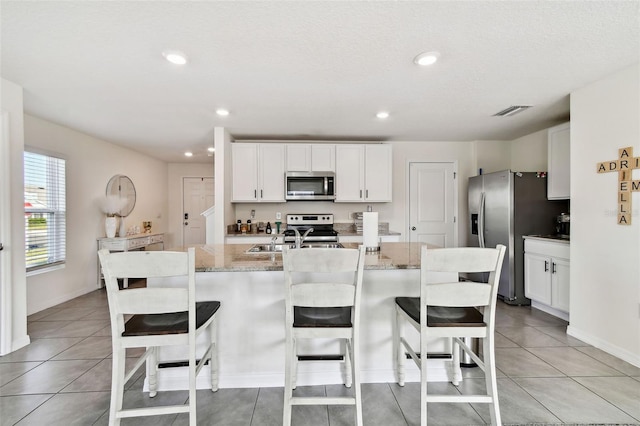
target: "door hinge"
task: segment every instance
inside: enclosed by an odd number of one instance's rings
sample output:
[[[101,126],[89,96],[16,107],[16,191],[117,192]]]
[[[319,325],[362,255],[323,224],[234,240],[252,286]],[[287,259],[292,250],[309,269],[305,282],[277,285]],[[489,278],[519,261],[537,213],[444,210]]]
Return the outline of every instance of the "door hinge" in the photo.
[[[453,223],[456,223],[456,216],[454,216],[453,219]]]
[[[457,173],[458,172],[453,172],[453,178],[456,179]]]

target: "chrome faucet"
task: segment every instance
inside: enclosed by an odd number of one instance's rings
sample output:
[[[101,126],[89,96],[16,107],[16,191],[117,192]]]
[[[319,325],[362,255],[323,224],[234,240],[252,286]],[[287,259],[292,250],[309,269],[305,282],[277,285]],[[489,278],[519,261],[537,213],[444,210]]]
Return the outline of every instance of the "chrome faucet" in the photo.
[[[309,233],[314,231],[314,228],[310,228],[306,230],[302,236],[300,234],[298,230],[299,229],[293,228],[295,235],[295,248],[301,248],[301,246],[305,239],[307,237]]]
[[[277,238],[277,236],[273,236],[271,239],[270,244],[270,251],[274,252],[275,251],[275,247]]]

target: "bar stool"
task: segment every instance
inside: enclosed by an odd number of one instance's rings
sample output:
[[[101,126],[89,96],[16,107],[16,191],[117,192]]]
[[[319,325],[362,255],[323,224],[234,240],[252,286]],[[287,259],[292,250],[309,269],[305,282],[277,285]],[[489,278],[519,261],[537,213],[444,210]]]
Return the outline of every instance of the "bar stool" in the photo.
[[[355,405],[356,425],[362,425],[362,408],[359,365],[359,329],[360,305],[365,249],[362,245],[359,249],[333,248],[325,248],[283,249],[283,266],[285,278],[285,324],[286,328],[285,363],[285,379],[283,425],[291,425],[292,405]],[[298,355],[297,344],[299,339],[331,338],[344,340],[345,386],[353,388],[353,396],[333,397],[296,397],[292,395],[296,385]]]
[[[497,388],[494,347],[495,308],[502,264],[505,252],[505,246],[499,245],[495,248],[449,248],[428,250],[426,244],[421,250],[420,298],[396,297],[395,352],[398,380],[399,386],[404,386],[404,349],[409,354],[421,371],[421,425],[427,425],[427,406],[429,402],[486,403],[491,404],[490,410],[493,425],[501,425]],[[453,369],[459,370],[459,355],[461,347],[485,373],[486,395],[428,395],[427,390],[427,366],[428,342],[429,338],[447,338],[451,340]],[[427,283],[427,272],[445,272],[468,273],[489,272],[488,283],[469,282]],[[408,343],[403,334],[403,325],[406,321],[420,333],[420,346],[419,353]],[[479,358],[465,342],[465,338],[483,338],[483,361]],[[456,378],[453,385],[457,385]]]
[[[216,330],[216,316],[221,304],[217,301],[195,302],[195,248],[189,248],[187,252],[151,251],[138,251],[111,253],[105,249],[99,251],[99,257],[106,283],[111,323],[113,355],[111,400],[109,416],[109,425],[119,425],[122,418],[180,413],[189,413],[189,425],[196,426],[196,376],[209,361],[211,370],[211,390],[216,391],[218,387]],[[149,397],[157,395],[157,354],[159,346],[182,345],[188,349],[189,395],[187,404],[169,406],[122,409],[124,385],[146,361],[149,378]],[[184,286],[167,288],[118,289],[117,278],[148,278],[152,277],[171,277],[184,278]],[[129,372],[125,372],[126,348],[147,347],[146,351],[137,361]],[[209,345],[203,354],[199,354],[200,361],[196,362],[196,338],[204,332],[208,333]]]

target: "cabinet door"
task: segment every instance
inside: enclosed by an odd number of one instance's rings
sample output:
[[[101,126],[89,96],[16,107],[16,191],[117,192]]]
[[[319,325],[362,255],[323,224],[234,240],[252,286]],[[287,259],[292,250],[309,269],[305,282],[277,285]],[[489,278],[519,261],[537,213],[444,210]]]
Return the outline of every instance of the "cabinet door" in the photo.
[[[328,171],[335,172],[336,169],[335,164],[335,145],[327,144],[311,144],[311,171]]]
[[[569,279],[570,261],[563,259],[553,258],[551,267],[552,277],[551,279],[552,283],[552,289],[551,306],[562,311],[569,312],[570,303],[570,284]]]
[[[548,129],[548,166],[547,189],[547,197],[552,200],[565,199],[570,199],[570,123],[565,124]]]
[[[524,269],[525,291],[525,296],[529,298],[540,302],[549,305],[551,304],[551,275],[550,271],[551,265],[551,258],[535,254],[525,253],[524,258]]]
[[[306,172],[312,170],[312,147],[308,144],[286,144],[286,171],[302,171]]]
[[[248,143],[234,143],[232,146],[232,201],[236,202],[257,201],[258,179],[258,150],[256,144]]]
[[[365,200],[368,202],[388,202],[392,201],[392,158],[391,145],[385,144],[380,144],[376,145],[365,145]]]
[[[284,194],[285,190],[285,144],[268,144],[259,144],[259,189],[259,201],[264,202],[285,202]]]
[[[336,202],[360,202],[364,200],[364,145],[336,145]]]

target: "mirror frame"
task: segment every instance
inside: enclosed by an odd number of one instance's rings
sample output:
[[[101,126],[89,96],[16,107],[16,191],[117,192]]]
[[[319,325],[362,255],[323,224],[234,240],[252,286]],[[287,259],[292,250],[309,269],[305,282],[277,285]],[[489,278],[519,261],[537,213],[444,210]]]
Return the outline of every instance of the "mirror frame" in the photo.
[[[127,199],[127,203],[120,211],[120,217],[127,217],[134,209],[136,202],[136,192],[135,187],[131,179],[125,175],[118,174],[113,176],[109,181],[106,188],[106,196],[115,195],[121,198]]]

